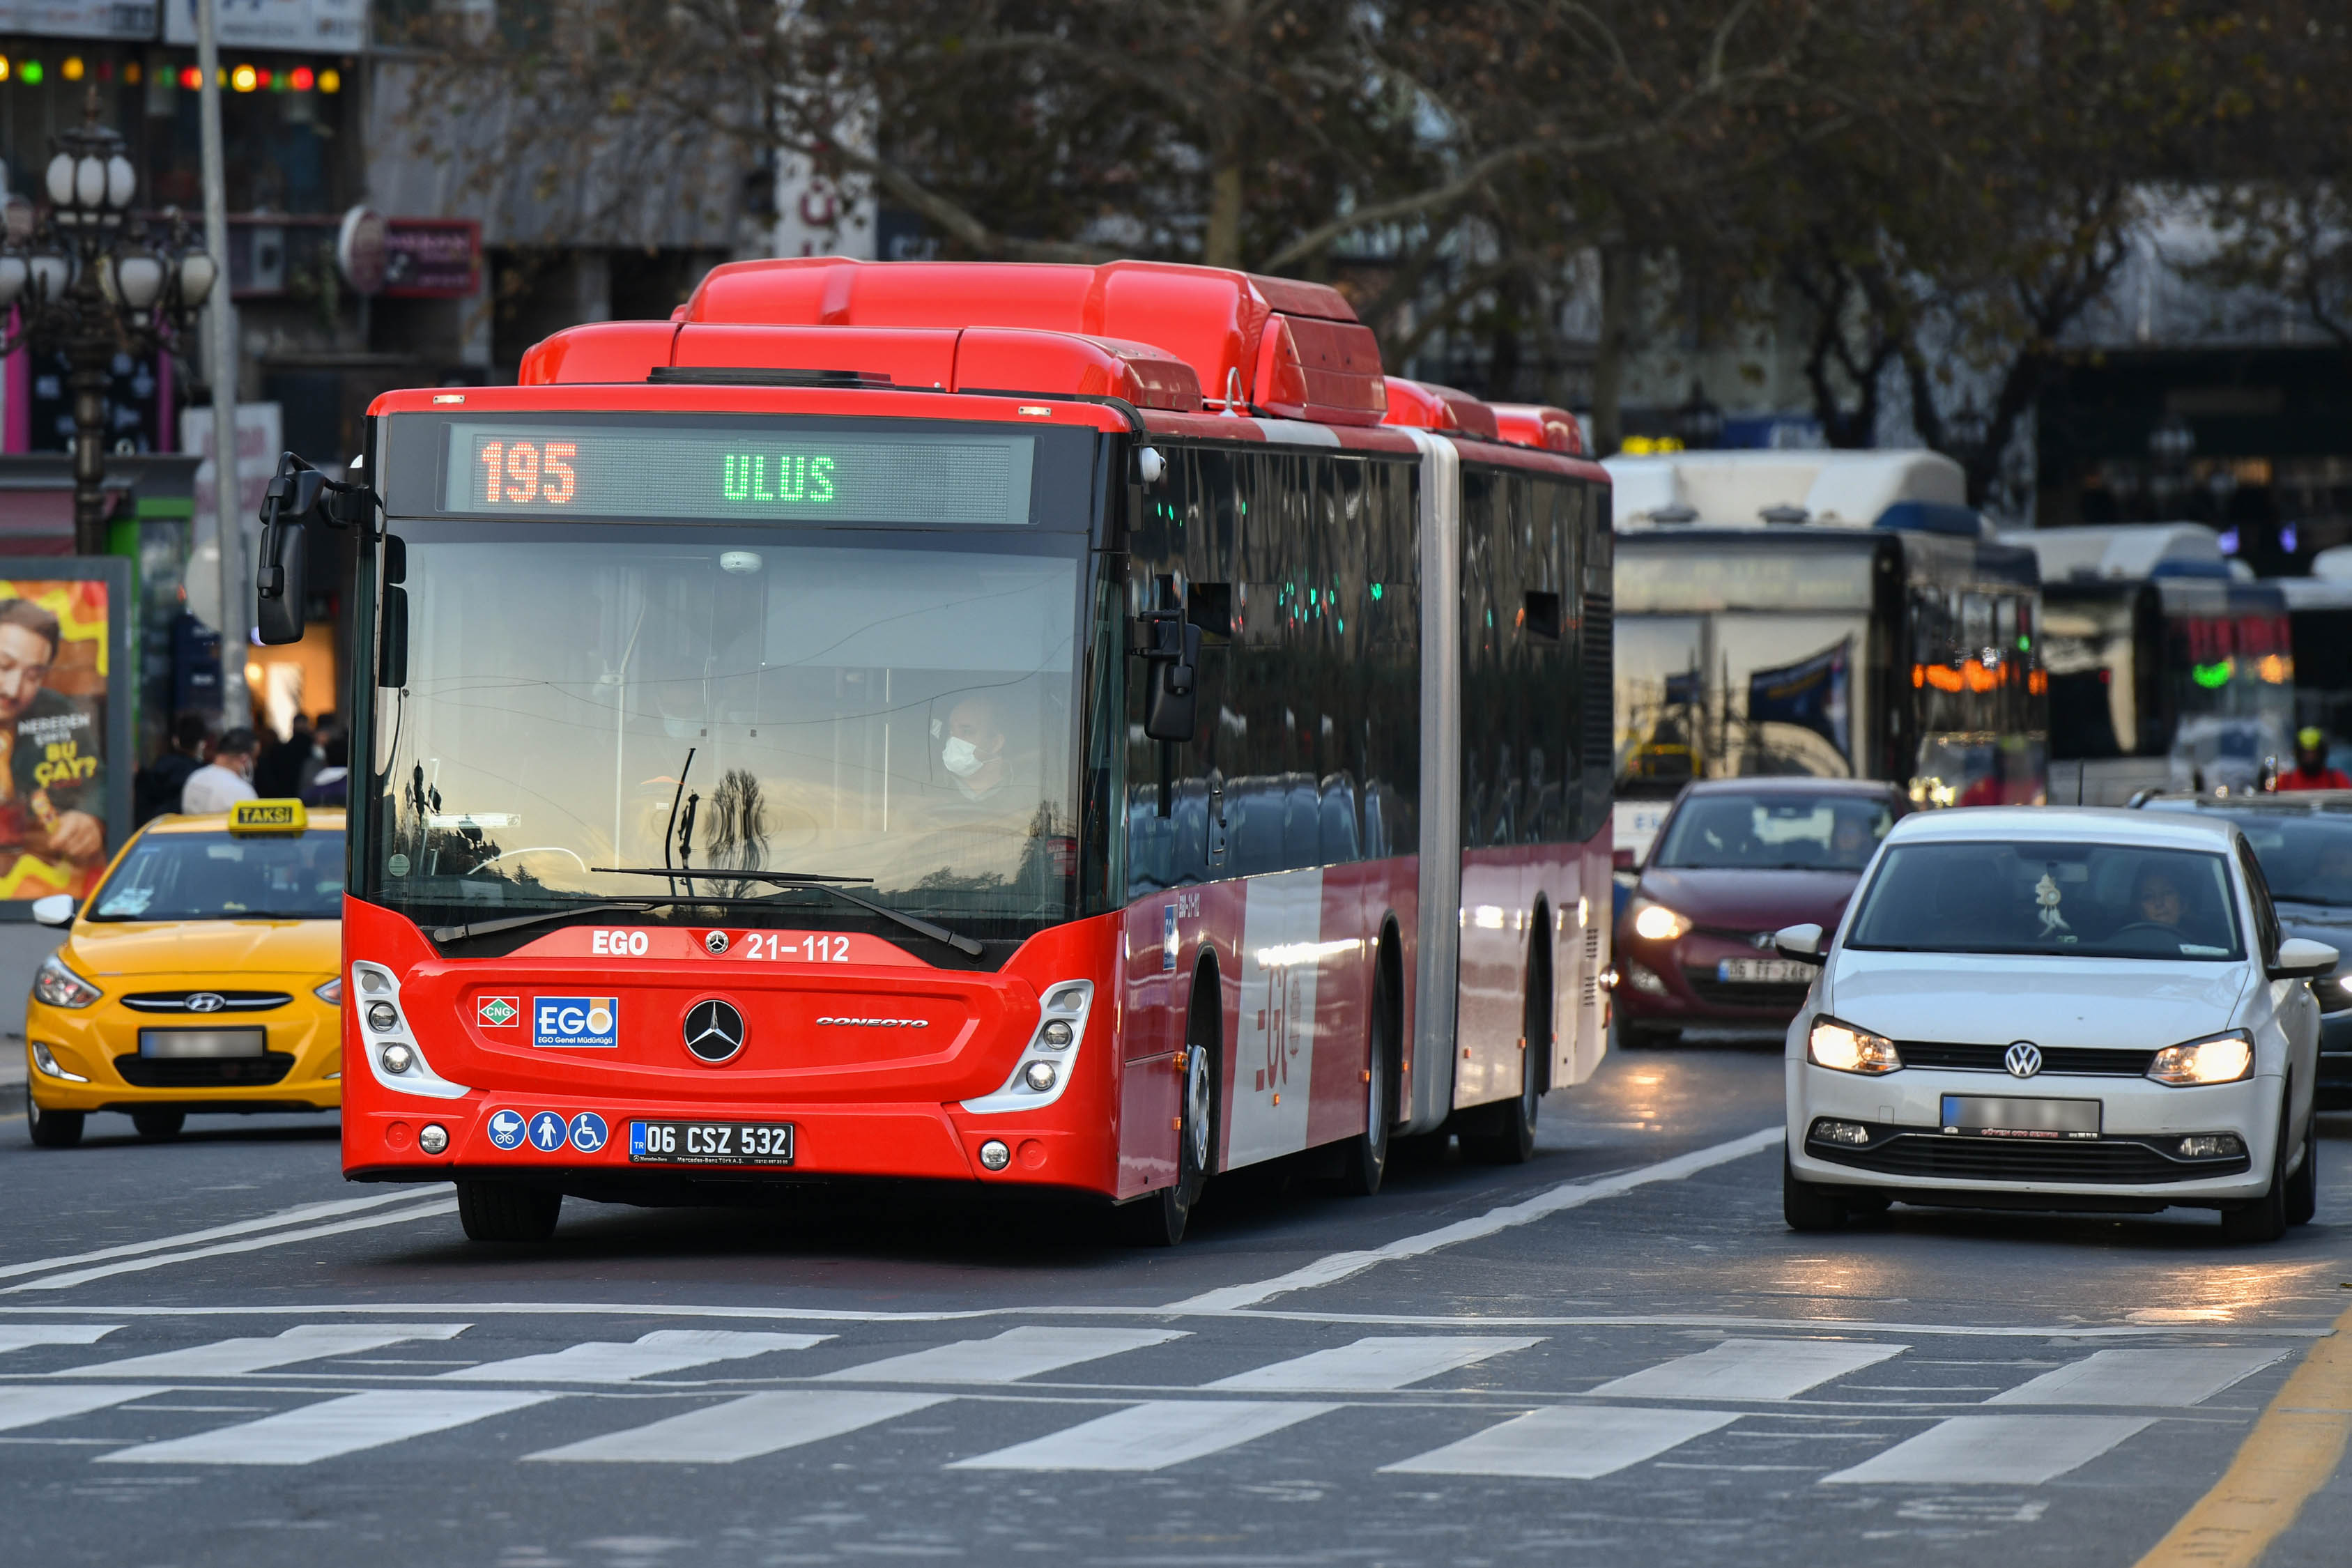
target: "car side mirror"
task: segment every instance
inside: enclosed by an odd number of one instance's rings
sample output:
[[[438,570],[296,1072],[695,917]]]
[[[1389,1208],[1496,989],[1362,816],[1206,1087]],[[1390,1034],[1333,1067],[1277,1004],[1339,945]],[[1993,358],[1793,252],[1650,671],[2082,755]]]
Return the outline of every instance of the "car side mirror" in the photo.
[[[77,913],[76,901],[71,894],[58,893],[43,897],[33,901],[30,907],[31,915],[36,923],[47,927],[62,928],[70,926]]]
[[[2277,961],[2268,968],[2268,977],[2273,980],[2317,979],[2333,972],[2340,961],[2340,953],[2336,947],[2306,939],[2294,938],[2282,942]]]
[[[1773,947],[1780,956],[1796,962],[1818,965],[1826,962],[1824,928],[1816,923],[1803,923],[1782,928],[1774,933]]]

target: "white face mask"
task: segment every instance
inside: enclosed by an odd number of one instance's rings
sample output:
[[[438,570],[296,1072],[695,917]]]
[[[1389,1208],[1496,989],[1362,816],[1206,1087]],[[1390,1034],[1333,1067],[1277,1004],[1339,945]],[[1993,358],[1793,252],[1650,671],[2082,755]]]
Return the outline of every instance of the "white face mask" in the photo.
[[[941,760],[944,765],[958,777],[970,778],[985,765],[972,743],[960,737],[951,737],[943,744]]]

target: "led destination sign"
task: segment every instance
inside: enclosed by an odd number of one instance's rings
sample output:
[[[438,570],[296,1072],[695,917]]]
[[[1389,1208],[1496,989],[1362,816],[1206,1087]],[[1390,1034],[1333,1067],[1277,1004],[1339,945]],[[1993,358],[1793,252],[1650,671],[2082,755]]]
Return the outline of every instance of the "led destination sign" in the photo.
[[[845,524],[1022,526],[1030,521],[1034,438],[1027,435],[765,435],[756,432],[453,423],[448,429],[443,510],[521,516],[783,521]]]

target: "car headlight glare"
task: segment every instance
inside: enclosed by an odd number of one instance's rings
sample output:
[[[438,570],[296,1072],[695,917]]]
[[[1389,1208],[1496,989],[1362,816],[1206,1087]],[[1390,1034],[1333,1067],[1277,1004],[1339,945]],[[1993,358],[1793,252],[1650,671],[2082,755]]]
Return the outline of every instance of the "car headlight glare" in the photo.
[[[340,1006],[342,998],[343,982],[340,976],[314,988],[314,994],[330,1005]]]
[[[45,958],[37,972],[33,985],[33,994],[45,1005],[69,1009],[87,1007],[101,998],[101,992],[69,969],[57,954],[53,952]]]
[[[2147,1076],[2157,1082],[2177,1087],[2201,1086],[2238,1081],[2251,1076],[2255,1056],[2251,1037],[2242,1029],[2164,1048],[2157,1052]]]
[[[1876,1076],[1899,1069],[1903,1065],[1894,1043],[1885,1037],[1864,1031],[1824,1015],[1815,1018],[1808,1036],[1808,1058],[1812,1063],[1839,1071]]]
[[[1634,913],[1633,927],[1636,935],[1649,941],[1673,941],[1691,930],[1691,922],[1676,911],[1662,904],[1644,900]]]

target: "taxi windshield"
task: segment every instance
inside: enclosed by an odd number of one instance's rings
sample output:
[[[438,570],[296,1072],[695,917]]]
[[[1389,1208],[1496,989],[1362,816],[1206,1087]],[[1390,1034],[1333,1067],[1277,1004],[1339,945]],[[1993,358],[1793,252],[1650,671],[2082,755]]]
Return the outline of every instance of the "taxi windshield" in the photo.
[[[1866,891],[1846,946],[1857,950],[1954,953],[2039,954],[2071,957],[2237,961],[2243,957],[2231,880],[2223,856],[2203,852],[2105,844],[1954,842],[1892,847]]]
[[[89,902],[86,918],[99,921],[167,921],[216,920],[339,920],[344,879],[344,833],[313,830],[288,836],[234,836],[226,832],[150,833],[139,840]]]

